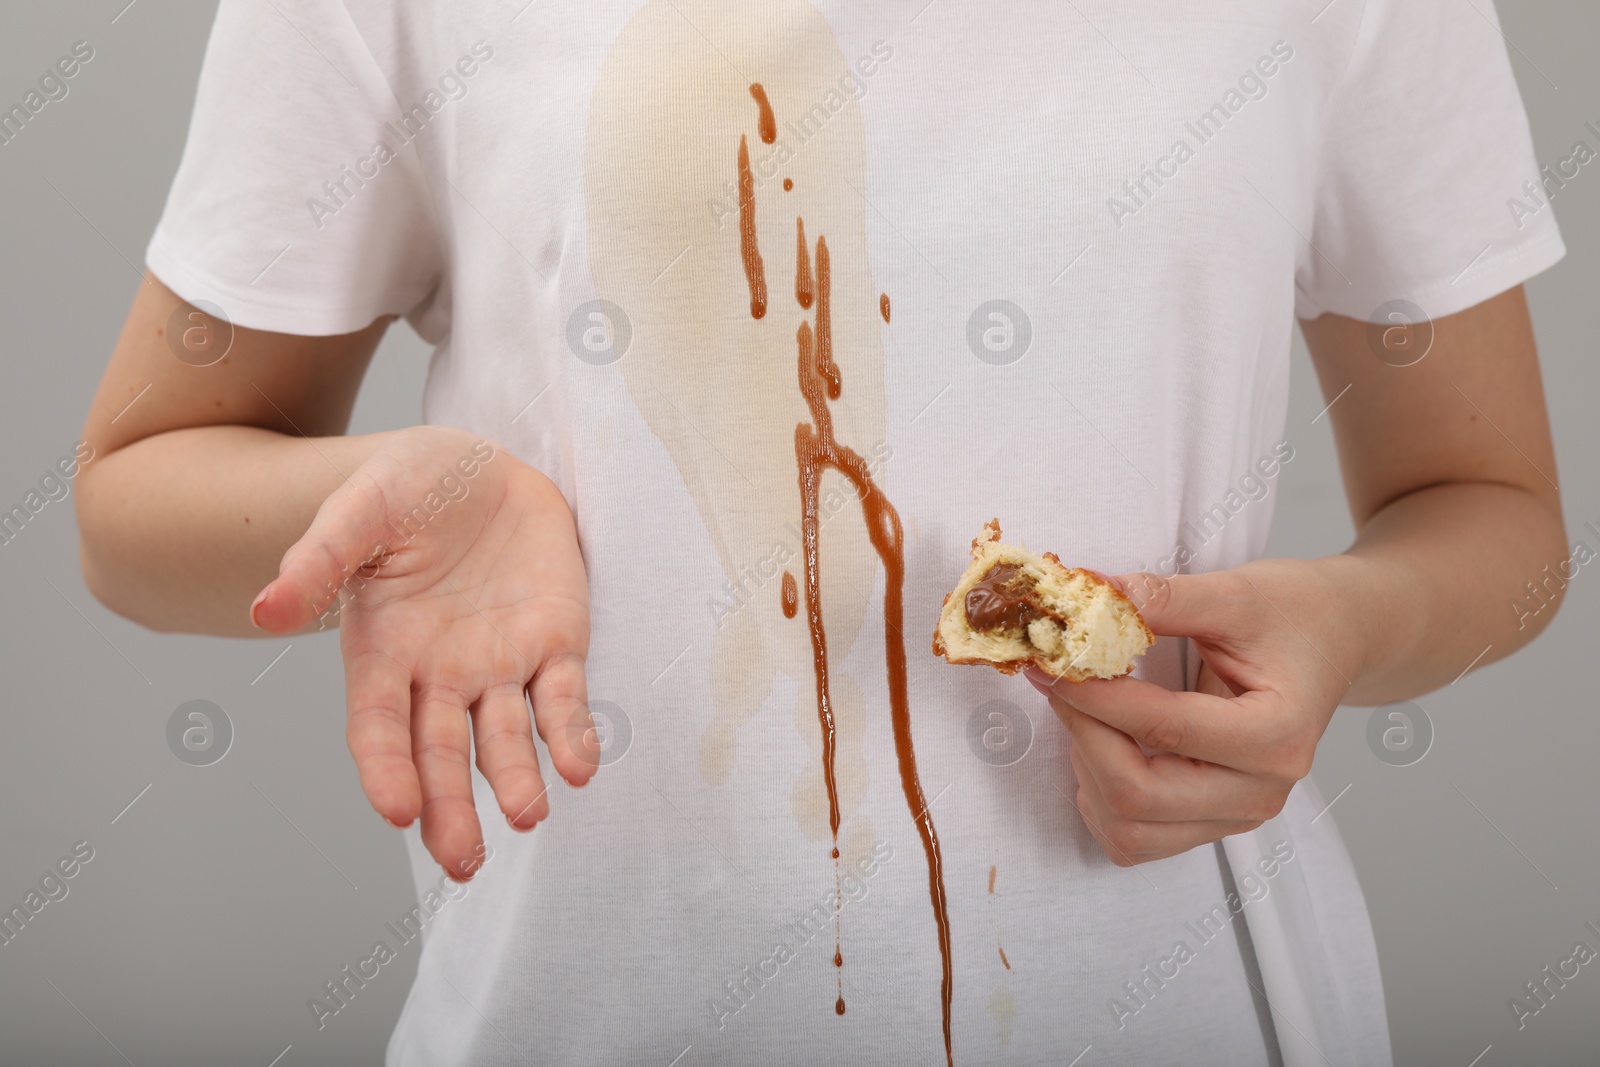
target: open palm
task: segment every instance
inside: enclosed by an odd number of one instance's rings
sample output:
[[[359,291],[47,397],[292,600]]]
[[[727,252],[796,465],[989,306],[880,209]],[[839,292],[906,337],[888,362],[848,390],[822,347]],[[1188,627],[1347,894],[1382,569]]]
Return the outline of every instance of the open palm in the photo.
[[[587,707],[584,666],[589,634],[587,581],[572,517],[562,494],[544,475],[476,436],[445,427],[423,427],[394,436],[326,499],[306,534],[284,555],[278,576],[252,605],[252,621],[269,632],[286,634],[338,614],[346,675],[347,739],[369,802],[391,823],[404,827],[420,816],[424,844],[449,875],[465,881],[481,861],[482,832],[471,796],[470,751],[513,829],[530,830],[549,813],[547,792],[532,739],[535,726],[561,778],[577,787],[596,770],[598,752]]]

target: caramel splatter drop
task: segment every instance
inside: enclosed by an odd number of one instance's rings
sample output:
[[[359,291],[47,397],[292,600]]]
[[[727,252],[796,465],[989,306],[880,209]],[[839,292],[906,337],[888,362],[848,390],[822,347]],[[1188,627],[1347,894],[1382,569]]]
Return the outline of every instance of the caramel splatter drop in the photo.
[[[767,306],[767,290],[762,259],[758,247],[755,220],[754,181],[750,166],[747,139],[741,134],[738,158],[738,179],[740,210],[741,254],[750,294],[752,318],[763,319]]]
[[[889,297],[885,294],[880,294],[880,300],[879,304],[881,316],[886,324],[890,322],[891,318],[891,305]]]
[[[781,604],[783,613],[786,618],[794,618],[798,609],[798,594],[796,581],[792,573],[785,570],[782,578],[781,589]]]
[[[797,258],[795,292],[797,301],[802,310],[811,308],[814,298],[814,283],[808,246],[805,235],[803,218],[797,218]]]
[[[841,380],[839,368],[833,357],[833,345],[831,323],[831,302],[830,293],[831,263],[825,236],[817,239],[815,268],[817,293],[816,322],[816,354],[814,371],[826,382],[828,399],[838,399],[841,394]],[[806,389],[803,381],[802,392]],[[829,430],[831,436],[831,422]]]
[[[776,139],[775,117],[763,86],[759,83],[755,83],[750,86],[749,91],[758,104],[759,111],[758,130],[761,140],[767,144],[773,144]]]

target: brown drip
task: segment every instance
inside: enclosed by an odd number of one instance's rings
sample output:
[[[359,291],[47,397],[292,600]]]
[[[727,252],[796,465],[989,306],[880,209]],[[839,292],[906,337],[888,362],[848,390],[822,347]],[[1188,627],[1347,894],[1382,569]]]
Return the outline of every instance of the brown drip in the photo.
[[[757,243],[754,203],[754,181],[750,167],[747,139],[741,134],[738,157],[738,177],[740,212],[741,254],[750,294],[752,318],[763,319],[767,306],[767,292],[763,263]]]
[[[794,185],[793,180],[789,178],[785,178],[783,182],[783,188],[787,191],[792,190]]]
[[[880,295],[879,308],[883,320],[887,325],[891,319],[891,305],[889,297],[885,293]]]
[[[998,948],[1000,959],[1006,970],[1010,971],[1011,967],[1005,953],[1003,946],[997,946]]]
[[[1032,620],[1044,616],[1051,617],[1065,626],[1068,622],[1061,615],[1045,606],[1038,596],[1032,583],[1023,574],[1020,564],[997,563],[967,592],[964,602],[968,622],[972,629],[982,631],[1025,628]]]
[[[821,612],[817,528],[819,489],[822,467],[818,437],[811,426],[801,422],[796,428],[796,448],[802,504],[802,556],[806,607],[813,649],[813,662],[817,683],[818,712],[822,730],[825,783],[829,802],[830,824],[836,850],[840,820],[834,769],[835,732],[829,687],[826,638]],[[822,392],[810,382],[815,375],[813,333],[809,322],[802,321],[797,333],[802,391],[810,402],[811,392]],[[814,414],[822,399],[819,394],[817,404],[811,404]],[[824,405],[822,419],[829,419]]]
[[[993,896],[995,889],[995,884],[997,872],[997,867],[992,865],[988,877],[988,893]]]
[[[806,240],[803,219],[797,217],[797,260],[795,296],[801,309],[811,309],[814,297],[814,282],[811,270],[809,250]]]
[[[816,314],[816,372],[826,381],[828,399],[838,399],[841,393],[841,381],[839,369],[833,358],[831,322],[830,281],[831,273],[830,260],[825,238],[819,237],[817,242],[815,272],[818,296]],[[802,381],[802,392],[805,387]]]
[[[791,572],[785,571],[782,578],[781,587],[781,604],[783,613],[786,618],[792,618],[797,614],[798,594],[795,579]]]
[[[869,537],[886,571],[884,602],[886,669],[892,725],[903,793],[924,845],[929,871],[929,887],[942,959],[942,1015],[947,1064],[953,1065],[951,1037],[952,971],[950,936],[939,840],[920,783],[912,741],[903,632],[904,551],[903,530],[898,513],[873,480],[868,465],[858,453],[835,440],[827,399],[840,396],[839,370],[832,360],[829,257],[825,238],[818,237],[816,251],[816,332],[803,320],[797,332],[799,385],[813,420],[796,426],[795,443],[802,511],[802,559],[804,568],[806,607],[812,643],[824,769],[836,853],[840,819],[834,768],[835,731],[829,686],[827,650],[820,591],[819,512],[820,484],[823,471],[831,467],[852,483],[860,500]],[[842,995],[835,1010],[843,1014]]]
[[[836,846],[831,852],[834,860],[836,884],[835,912],[836,946],[834,965],[839,972],[836,978],[837,1003],[841,1010],[844,1003],[842,993],[842,906],[843,902],[842,889],[842,873],[839,861],[839,850]]]
[[[752,97],[756,100],[759,110],[758,131],[762,141],[767,144],[773,144],[776,139],[776,127],[774,113],[763,87],[759,82],[750,85],[749,90]]]
[[[836,1014],[842,1015],[845,1014],[845,1004],[842,994],[842,972],[837,981],[838,992],[836,1003]],[[836,951],[834,959],[834,964],[836,968],[842,968],[843,962],[842,955],[842,951],[836,947]]]

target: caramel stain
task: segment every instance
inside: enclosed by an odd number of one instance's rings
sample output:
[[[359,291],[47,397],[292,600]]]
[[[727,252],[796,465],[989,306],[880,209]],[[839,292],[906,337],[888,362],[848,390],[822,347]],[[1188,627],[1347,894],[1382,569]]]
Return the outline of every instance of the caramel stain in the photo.
[[[764,318],[767,306],[767,290],[763,263],[758,246],[755,220],[754,181],[750,166],[747,139],[741,134],[738,156],[738,183],[740,209],[741,255],[749,289],[751,314],[754,319]]]
[[[873,479],[866,462],[855,450],[836,442],[828,399],[837,399],[841,391],[840,371],[832,359],[830,265],[826,237],[818,236],[815,255],[816,327],[803,320],[796,332],[799,386],[813,421],[796,425],[795,445],[802,510],[802,552],[806,607],[812,644],[819,724],[822,730],[824,775],[829,801],[830,825],[836,845],[840,820],[834,768],[836,741],[830,690],[827,640],[822,616],[819,541],[821,476],[829,468],[844,476],[856,490],[871,541],[885,570],[884,611],[887,677],[891,717],[903,794],[921,837],[928,863],[930,896],[942,958],[942,1022],[948,1064],[953,1065],[951,1037],[952,973],[949,922],[938,838],[919,779],[912,738],[907,683],[907,662],[902,629],[905,574],[903,528],[898,513]]]
[[[750,94],[756,101],[759,109],[758,126],[758,133],[764,144],[773,144],[776,140],[776,127],[774,113],[763,86],[759,83],[752,83],[749,88]]]
[[[1015,995],[1008,986],[1000,986],[992,993],[988,1006],[991,1016],[994,1020],[997,1028],[997,1039],[1001,1047],[1007,1047],[1012,1039],[1016,1012],[1016,1004]]]
[[[796,582],[792,573],[785,570],[782,578],[781,589],[781,605],[783,613],[786,618],[794,618],[797,613],[798,605],[798,594]]]
[[[886,325],[891,321],[891,305],[889,297],[886,293],[880,294],[879,307],[881,316]]]
[[[806,239],[803,219],[797,217],[797,262],[795,292],[797,302],[802,309],[810,309],[813,303],[815,293],[808,246]]]

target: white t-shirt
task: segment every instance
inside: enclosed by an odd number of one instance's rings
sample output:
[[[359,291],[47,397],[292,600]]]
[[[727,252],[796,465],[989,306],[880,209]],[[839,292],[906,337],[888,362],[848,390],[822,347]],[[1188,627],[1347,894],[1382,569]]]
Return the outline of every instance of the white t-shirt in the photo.
[[[1265,5],[1250,0],[856,4],[833,0],[592,0],[222,2],[182,163],[147,262],[167,285],[249,327],[305,334],[344,332],[399,313],[436,347],[423,414],[488,436],[555,479],[574,508],[593,591],[590,692],[607,728],[607,765],[584,791],[553,786],[551,819],[528,837],[511,834],[476,778],[492,860],[459,900],[432,893],[440,874],[409,834],[426,923],[417,981],[387,1053],[390,1065],[944,1062],[943,960],[927,851],[898,766],[888,679],[901,648],[917,774],[937,838],[949,936],[951,1049],[957,1064],[1388,1064],[1388,1037],[1372,932],[1349,860],[1309,781],[1260,831],[1129,870],[1107,861],[1075,811],[1065,732],[1024,680],[938,661],[928,648],[938,609],[983,522],[998,514],[1008,536],[1101,571],[1222,569],[1264,552],[1281,468],[1293,318],[1334,312],[1386,324],[1412,304],[1434,318],[1466,308],[1553,264],[1565,251],[1541,190],[1521,104],[1489,3],[1413,0]],[[835,862],[807,597],[796,436],[818,433],[797,372],[801,330],[831,337],[841,390],[817,403],[901,520],[904,636],[884,623],[890,586],[850,482],[829,468],[817,490],[818,596],[828,655],[839,821]],[[1199,661],[1177,641],[1161,640],[1139,672],[1171,688],[1192,684]],[[827,244],[831,322],[818,322],[820,237]],[[797,616],[783,613],[786,571],[800,584]],[[352,933],[350,959],[369,962],[377,948]]]

